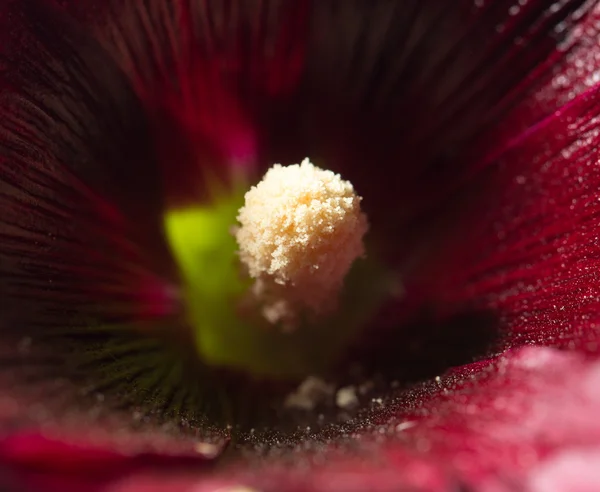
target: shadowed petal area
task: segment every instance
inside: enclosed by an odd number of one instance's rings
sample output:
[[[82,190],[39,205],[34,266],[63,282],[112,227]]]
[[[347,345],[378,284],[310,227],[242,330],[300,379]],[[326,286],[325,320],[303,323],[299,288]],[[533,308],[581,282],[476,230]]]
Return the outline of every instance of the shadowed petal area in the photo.
[[[16,6],[7,32],[12,43],[3,46],[0,105],[3,117],[0,123],[0,232],[2,243],[0,263],[1,328],[2,384],[7,399],[16,399],[17,407],[13,415],[0,420],[0,428],[54,419],[64,425],[79,408],[81,428],[97,417],[82,400],[120,380],[126,386],[144,373],[152,372],[164,362],[164,345],[142,336],[164,331],[166,320],[171,320],[169,335],[173,341],[174,316],[178,309],[177,278],[163,237],[161,185],[145,113],[127,78],[102,47],[80,26],[48,4],[25,1]],[[179,377],[181,357],[175,357],[175,366],[164,367],[147,380],[148,398],[155,398],[163,378]],[[100,377],[90,384],[89,375],[98,368]],[[109,371],[105,366],[116,361],[120,362]]]
[[[256,122],[268,108],[284,104],[297,90],[305,63],[309,1],[230,2],[180,0],[175,2],[155,0],[146,3],[118,1],[98,3],[103,15],[88,20],[95,27],[99,37],[131,80],[137,93],[144,103],[153,127],[167,200],[170,205],[180,206],[207,196],[207,180],[218,178],[227,182],[240,173],[255,179],[272,163],[265,162],[268,136]]]
[[[10,26],[11,43],[4,48],[3,58],[1,106],[3,117],[1,129],[0,163],[2,215],[0,233],[3,239],[2,272],[2,294],[16,303],[8,310],[46,317],[47,323],[68,324],[68,317],[56,311],[66,310],[69,302],[76,303],[82,310],[95,294],[100,301],[103,294],[113,295],[116,318],[126,310],[132,315],[143,314],[142,302],[158,301],[169,271],[169,263],[159,260],[166,255],[160,220],[161,197],[156,162],[147,143],[149,135],[144,115],[128,81],[97,43],[78,26],[43,4],[22,1],[22,9]],[[167,289],[163,292],[165,304],[169,302]]]

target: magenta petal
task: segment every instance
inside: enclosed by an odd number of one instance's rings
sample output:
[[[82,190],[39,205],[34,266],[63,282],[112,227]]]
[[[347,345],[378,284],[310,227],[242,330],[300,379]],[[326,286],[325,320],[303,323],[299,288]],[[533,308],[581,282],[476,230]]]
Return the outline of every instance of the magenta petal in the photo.
[[[81,439],[58,439],[35,433],[18,433],[8,436],[0,441],[0,458],[5,462],[34,469],[88,475],[97,472],[105,473],[108,466],[113,472],[120,469],[122,464],[134,461],[182,461],[186,459],[202,461],[211,459],[220,454],[224,448],[224,444],[191,443],[176,450],[158,452],[149,447],[144,451],[131,452],[126,445],[121,448],[113,444],[98,442],[92,444]]]
[[[257,121],[267,105],[284,100],[297,90],[302,74],[306,46],[308,2],[304,1],[261,3],[250,6],[227,2],[192,2],[184,0],[173,2],[158,1],[149,3],[111,1],[98,3],[102,16],[88,16],[92,27],[132,82],[138,95],[143,101],[154,130],[154,137],[162,167],[167,202],[179,205],[203,196],[206,191],[206,180],[216,176],[226,181],[241,174],[253,176],[259,167],[264,167],[265,135]]]
[[[198,469],[193,465],[175,470],[144,463],[106,481],[103,490],[118,491],[157,490],[187,491],[191,490],[214,491],[242,485],[264,492],[352,492],[405,490],[434,491],[463,489],[494,492],[518,490],[538,491],[550,479],[565,486],[561,490],[594,490],[575,488],[600,484],[592,464],[600,449],[600,395],[597,390],[600,379],[600,363],[575,354],[548,348],[526,348],[509,352],[495,360],[459,368],[436,381],[416,388],[374,411],[369,426],[330,445],[321,444],[322,449],[314,454],[303,448],[283,450],[282,458],[256,458],[208,471]],[[112,459],[112,455],[100,454],[98,464]],[[582,472],[576,476],[569,464]]]
[[[533,492],[559,492],[567,490],[574,492],[593,492],[600,489],[600,476],[598,472],[598,465],[600,461],[600,447],[594,447],[589,449],[579,450],[567,450],[556,455],[532,471],[527,482],[526,490]]]
[[[595,88],[583,94],[512,142],[496,159],[497,171],[495,178],[498,193],[493,196],[480,224],[467,233],[454,272],[440,290],[439,297],[450,303],[470,302],[491,308],[502,316],[508,344],[515,345],[533,341],[548,345],[566,346],[596,352],[599,322],[600,283],[597,275],[600,250],[597,240],[597,223],[600,213],[598,194],[600,175],[597,159],[597,151],[600,141],[598,118],[600,111],[600,91]]]
[[[11,471],[11,481],[15,484],[24,484],[28,490],[83,490],[103,490],[112,482],[141,469],[173,470],[194,469],[212,460],[221,453],[224,448],[223,444],[196,443],[171,451],[165,450],[158,452],[149,447],[144,451],[131,452],[126,443],[122,449],[108,443],[86,441],[80,438],[62,440],[35,433],[18,433],[0,440],[0,462],[6,469]],[[0,475],[0,484],[4,483]]]
[[[598,30],[600,26],[600,5],[595,5],[584,19],[574,29],[565,48],[569,51],[566,57],[563,52],[558,54],[563,59],[555,69],[552,77],[547,86],[537,91],[532,99],[545,110],[557,108],[568,102],[597,84],[600,80],[600,74],[598,62],[600,58],[600,47],[598,43],[599,35]]]

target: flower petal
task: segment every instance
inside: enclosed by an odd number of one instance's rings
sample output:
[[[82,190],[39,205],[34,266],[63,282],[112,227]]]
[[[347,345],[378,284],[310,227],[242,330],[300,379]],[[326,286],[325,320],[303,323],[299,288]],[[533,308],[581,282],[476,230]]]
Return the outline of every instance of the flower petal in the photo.
[[[598,117],[600,106],[600,89],[594,88],[580,96],[571,103],[545,120],[509,148],[498,160],[499,170],[494,179],[498,183],[506,183],[494,197],[497,205],[484,214],[481,228],[470,231],[464,244],[464,262],[459,262],[456,276],[451,279],[451,285],[461,286],[453,292],[446,283],[445,297],[455,303],[459,297],[484,304],[504,316],[503,325],[508,328],[507,343],[514,345],[531,342],[597,351],[599,286],[596,269],[598,248],[596,223],[600,209],[598,190],[600,179],[597,150],[599,144]],[[476,244],[477,252],[468,245]]]
[[[168,487],[174,491],[201,490],[245,490],[304,492],[348,492],[405,490],[435,491],[462,488],[486,491],[522,490],[529,487],[534,491],[551,476],[573,490],[581,480],[560,463],[574,463],[583,468],[600,449],[600,425],[597,418],[600,402],[596,389],[600,375],[600,363],[588,360],[575,353],[566,353],[547,348],[524,348],[504,355],[494,360],[460,368],[429,384],[421,386],[375,407],[367,423],[354,427],[350,422],[345,437],[328,444],[320,439],[295,448],[282,447],[278,453],[276,445],[266,458],[249,457],[248,461],[214,470],[207,474],[190,467],[174,473],[149,467],[126,472],[106,482],[104,490],[142,490],[150,482],[158,490]],[[73,473],[64,473],[64,479],[73,478]],[[551,469],[557,462],[561,467]]]
[[[32,323],[37,313],[49,322],[52,306],[60,310],[61,303],[78,301],[81,307],[100,300],[102,290],[120,289],[121,300],[131,300],[130,306],[137,313],[145,310],[140,303],[153,304],[160,300],[168,304],[169,293],[165,287],[171,268],[165,243],[162,237],[161,189],[156,162],[147,143],[149,136],[144,113],[127,80],[98,44],[77,25],[45,3],[26,0],[13,7],[10,29],[11,42],[3,47],[1,109],[3,113],[0,137],[0,205],[3,211],[0,230],[4,243],[2,252],[3,294],[21,303],[34,303],[30,308],[23,307],[18,311]],[[63,314],[55,314],[57,324],[67,322]],[[32,324],[22,318],[14,323]]]
[[[206,181],[219,178],[228,182],[240,172],[257,179],[258,172],[272,164],[264,161],[265,136],[258,121],[269,105],[279,104],[297,89],[304,64],[308,10],[307,1],[250,3],[236,2],[202,2],[154,0],[146,3],[112,1],[104,8],[106,15],[92,21],[98,35],[130,78],[151,119],[163,173],[167,200],[179,206],[206,196]]]
[[[21,485],[30,490],[82,490],[102,490],[113,481],[138,469],[153,467],[158,470],[172,470],[201,467],[222,452],[223,445],[203,443],[197,444],[189,443],[186,448],[169,453],[167,449],[162,449],[160,454],[153,452],[131,452],[96,443],[77,443],[61,440],[54,440],[39,434],[16,434],[0,441],[0,462],[11,467],[13,486]],[[154,442],[154,449],[160,449],[160,445]]]
[[[109,335],[156,328],[156,322],[178,310],[171,263],[162,234],[161,189],[157,164],[147,143],[149,135],[144,112],[126,77],[87,32],[45,1],[10,2],[10,25],[3,16],[1,32],[11,41],[2,46],[0,81],[0,240],[0,286],[2,339],[0,343],[0,383],[3,395],[13,401],[0,410],[16,414],[0,421],[1,432],[19,420],[40,423],[48,418],[43,407],[59,403],[53,412],[62,416],[65,401],[81,394],[82,388],[67,384],[60,378],[89,378],[90,366],[82,367],[82,357],[108,354],[101,342]],[[134,368],[124,368],[130,375]]]

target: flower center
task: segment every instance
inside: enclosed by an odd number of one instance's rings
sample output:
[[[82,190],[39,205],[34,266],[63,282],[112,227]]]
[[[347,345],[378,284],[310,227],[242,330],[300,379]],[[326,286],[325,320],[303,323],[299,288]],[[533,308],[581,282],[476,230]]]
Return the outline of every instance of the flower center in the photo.
[[[339,293],[345,278],[355,260],[364,255],[363,237],[368,228],[366,216],[360,210],[361,198],[357,196],[351,183],[330,171],[321,170],[306,159],[301,164],[284,167],[276,165],[268,171],[261,182],[245,194],[245,204],[239,211],[238,219],[241,225],[235,232],[240,252],[240,258],[248,273],[255,281],[252,292],[267,320],[288,330],[296,329],[304,312],[316,320],[337,309]]]
[[[309,375],[326,373],[342,357],[347,346],[372,318],[392,289],[387,270],[375,261],[376,255],[366,253],[363,238],[368,228],[367,219],[360,209],[360,199],[349,182],[330,171],[322,170],[305,160],[302,164],[284,167],[277,164],[267,172],[263,180],[248,191],[248,183],[229,187],[227,192],[215,186],[212,203],[168,211],[164,218],[165,232],[181,276],[184,324],[190,328],[201,361],[212,366],[240,370],[256,376],[280,379],[302,379]]]

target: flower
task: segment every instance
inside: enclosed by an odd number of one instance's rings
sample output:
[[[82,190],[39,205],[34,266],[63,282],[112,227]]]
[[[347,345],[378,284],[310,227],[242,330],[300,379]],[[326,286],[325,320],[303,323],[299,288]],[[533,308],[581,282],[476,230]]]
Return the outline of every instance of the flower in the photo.
[[[224,2],[166,1],[63,2],[26,0],[2,2],[0,165],[0,279],[3,370],[0,374],[0,479],[11,487],[50,490],[276,490],[556,490],[598,486],[597,362],[598,305],[597,259],[598,167],[597,2],[460,2],[449,7],[445,2]],[[395,295],[386,283],[387,302],[370,304],[347,317],[370,319],[369,328],[343,347],[340,365],[347,370],[356,360],[372,378],[348,382],[363,402],[358,411],[308,412],[308,424],[290,431],[268,408],[278,384],[235,379],[211,366],[215,360],[249,373],[307,370],[288,359],[302,350],[283,339],[283,356],[260,368],[248,344],[207,346],[179,317],[187,271],[172,259],[198,238],[175,219],[185,241],[175,242],[167,224],[170,211],[193,210],[235,210],[237,179],[252,181],[275,162],[297,162],[313,155],[350,180],[361,194],[375,244],[366,247],[397,281]],[[191,320],[219,321],[224,330],[242,337],[228,297],[238,278],[216,270],[185,291],[203,296],[216,292],[214,317],[192,312]],[[224,425],[228,408],[218,403],[220,394],[233,398],[232,412],[267,413],[271,426],[238,434]],[[380,277],[368,270],[358,277],[357,305],[379,287]],[[203,239],[230,225],[221,212],[204,214]],[[231,236],[215,234],[213,267],[229,249]],[[206,288],[205,279],[226,279],[220,288]],[[309,334],[305,343],[322,346]]]

